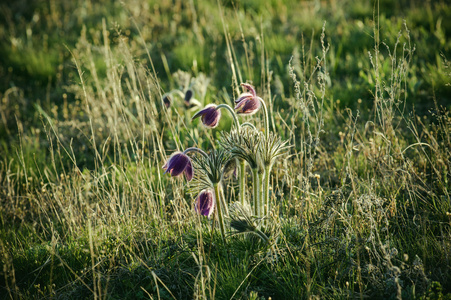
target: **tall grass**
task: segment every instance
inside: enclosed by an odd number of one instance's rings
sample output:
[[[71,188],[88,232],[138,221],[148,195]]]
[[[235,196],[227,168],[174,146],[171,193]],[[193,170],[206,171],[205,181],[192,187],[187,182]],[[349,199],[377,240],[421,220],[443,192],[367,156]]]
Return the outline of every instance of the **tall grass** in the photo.
[[[343,40],[330,36],[328,23],[316,24],[309,15],[323,8],[310,2],[274,1],[267,7],[250,1],[237,8],[206,3],[175,1],[175,5],[148,2],[148,16],[133,5],[124,7],[136,26],[125,30],[104,19],[97,27],[81,27],[76,44],[67,47],[71,75],[62,93],[31,104],[22,88],[14,87],[2,91],[1,116],[3,124],[0,169],[1,231],[0,247],[2,299],[53,298],[249,299],[372,298],[442,298],[450,296],[451,205],[449,191],[450,151],[451,147],[449,107],[442,106],[441,94],[431,94],[430,116],[424,118],[412,109],[408,98],[414,95],[419,74],[414,63],[417,54],[408,22],[394,31],[393,27],[381,28],[386,20],[376,13],[371,24],[358,25],[372,30],[371,46],[355,54],[360,81],[356,83],[356,92],[344,100],[336,85],[343,88],[351,80],[341,68],[350,61],[338,54],[346,45],[350,27],[344,27]],[[239,95],[238,83],[251,80],[267,103],[272,116],[269,126],[292,145],[287,155],[274,166],[270,192],[273,245],[235,233],[229,228],[225,245],[213,221],[198,216],[194,208],[195,190],[182,180],[164,175],[162,167],[172,151],[198,146],[206,149],[218,147],[219,132],[231,127],[231,119],[211,132],[190,119],[198,108],[186,106],[182,98],[173,93],[170,108],[164,104],[163,95],[171,90],[192,91],[200,104],[223,102],[230,103]],[[301,8],[307,19],[296,23],[312,21],[312,33],[300,34],[298,40],[287,33],[286,43],[270,33],[265,18],[254,23],[253,17],[272,15],[281,28],[291,14],[289,7]],[[233,188],[224,192],[229,203],[238,200],[238,190]],[[170,44],[168,32],[177,34],[174,52],[164,48]],[[160,45],[148,43],[152,31],[161,38]],[[339,20],[346,12],[340,4],[333,1]],[[141,24],[141,16],[150,18],[155,31]],[[439,67],[449,85],[448,64]],[[63,12],[52,6],[51,21]],[[211,39],[223,43],[209,49]],[[199,59],[195,50],[201,50],[204,60]],[[235,188],[238,184],[229,178],[229,184]],[[212,15],[215,19],[214,26],[208,24]]]

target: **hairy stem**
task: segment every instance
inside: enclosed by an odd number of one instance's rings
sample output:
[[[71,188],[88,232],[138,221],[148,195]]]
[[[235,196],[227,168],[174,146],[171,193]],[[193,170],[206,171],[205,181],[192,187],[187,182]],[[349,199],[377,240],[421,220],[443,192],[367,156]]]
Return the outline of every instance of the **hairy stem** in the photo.
[[[263,99],[259,98],[260,101],[262,105],[264,113],[265,130],[265,134],[268,140],[269,134],[269,119],[268,110],[266,105]]]
[[[271,166],[266,166],[264,176],[265,176],[263,185],[264,185],[263,189],[262,202],[263,206],[264,204],[264,208],[263,217],[267,218],[270,209],[269,206],[269,196],[270,178]],[[265,219],[265,225],[267,221]]]
[[[253,170],[252,168],[253,178],[253,201],[254,215],[258,217],[260,217],[260,201],[259,197],[260,185],[258,168],[254,168]]]
[[[229,112],[233,118],[234,120],[234,122],[237,128],[240,128],[240,124],[236,114],[235,112],[229,105],[225,104],[219,104],[216,108],[216,110],[223,108],[226,108]]]
[[[202,150],[198,148],[194,147],[189,147],[191,148],[187,148],[183,153],[184,154],[186,154],[190,152],[197,152],[204,156],[206,158],[208,158],[208,155]]]
[[[255,130],[257,130],[255,126],[252,124],[248,122],[244,122],[246,123],[241,124],[241,127],[245,127],[246,126],[250,127]]]
[[[217,184],[214,184],[215,197],[216,207],[218,215],[218,218],[221,235],[224,242],[225,245],[225,227],[222,212],[221,208],[222,206],[222,202],[220,198],[221,196],[220,188],[220,183],[215,183]]]
[[[239,163],[240,169],[239,188],[239,198],[242,205],[244,206],[246,201],[245,197],[246,179],[246,172],[245,167],[246,169],[246,163],[244,159],[239,159],[240,165]]]
[[[220,181],[218,184],[220,186],[221,196],[221,202],[223,206],[224,211],[223,212],[225,217],[228,217],[229,215],[229,211],[228,206],[226,202],[226,199],[224,194],[224,190]]]
[[[268,237],[265,233],[258,229],[254,229],[256,230],[254,231],[264,242],[269,243],[270,241]]]

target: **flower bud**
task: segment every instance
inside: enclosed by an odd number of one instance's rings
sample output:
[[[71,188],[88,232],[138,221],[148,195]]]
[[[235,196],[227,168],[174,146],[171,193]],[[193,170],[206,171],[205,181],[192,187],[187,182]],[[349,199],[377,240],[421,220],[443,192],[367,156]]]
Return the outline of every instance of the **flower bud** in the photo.
[[[200,214],[209,218],[212,214],[214,210],[215,206],[215,197],[213,192],[211,189],[207,189],[201,191],[196,200],[196,211]]]
[[[166,171],[163,173],[170,173],[172,177],[173,176],[177,176],[181,174],[182,173],[184,173],[187,180],[189,181],[192,179],[193,175],[193,170],[191,161],[189,157],[185,154],[180,152],[175,152],[177,153],[172,154],[166,163],[162,168]]]
[[[203,124],[207,127],[211,128],[215,128],[218,124],[221,116],[221,111],[216,109],[216,105],[212,104],[211,104],[209,105],[208,105],[202,110],[196,113],[192,118],[192,120],[197,119],[195,118],[201,117],[201,120]]]
[[[251,84],[240,84],[245,87],[249,92],[242,93],[239,97],[239,98],[235,100],[236,105],[235,108],[238,114],[242,114],[251,115],[255,113],[260,109],[261,105],[261,98],[257,96],[254,88]]]

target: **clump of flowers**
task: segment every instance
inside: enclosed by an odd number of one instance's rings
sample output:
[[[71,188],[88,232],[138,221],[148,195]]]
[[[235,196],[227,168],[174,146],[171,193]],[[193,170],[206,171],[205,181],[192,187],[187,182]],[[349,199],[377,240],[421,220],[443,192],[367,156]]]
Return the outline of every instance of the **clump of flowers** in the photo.
[[[221,234],[225,242],[225,220],[230,220],[229,225],[238,232],[252,232],[266,242],[270,240],[262,230],[268,226],[269,214],[271,210],[271,199],[270,195],[271,175],[272,168],[277,158],[283,155],[288,148],[287,142],[282,140],[276,133],[270,132],[268,111],[264,100],[258,96],[255,89],[251,84],[242,83],[243,91],[235,101],[234,110],[228,104],[209,104],[193,115],[192,120],[200,118],[202,123],[208,128],[216,128],[221,118],[221,109],[227,109],[234,121],[234,125],[229,132],[221,131],[220,147],[207,153],[197,148],[189,148],[182,152],[177,152],[171,156],[163,168],[174,177],[184,173],[188,181],[193,180],[193,184],[201,191],[196,199],[196,211],[200,214],[209,218],[214,214],[218,221]],[[239,169],[239,202],[233,204],[233,214],[229,215],[229,206],[224,197],[223,188],[223,178],[231,172],[232,166]],[[250,122],[239,123],[238,115],[246,116],[254,114],[261,110],[263,111],[263,131]],[[252,195],[247,199],[246,193],[248,189],[246,169],[248,165],[252,173]],[[190,152],[199,152],[201,156],[193,156],[192,160],[186,155]]]

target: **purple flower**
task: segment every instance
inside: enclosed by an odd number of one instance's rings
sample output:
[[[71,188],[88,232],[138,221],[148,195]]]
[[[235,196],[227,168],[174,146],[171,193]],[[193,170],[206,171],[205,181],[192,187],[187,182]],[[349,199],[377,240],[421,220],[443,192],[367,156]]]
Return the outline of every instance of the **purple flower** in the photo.
[[[185,94],[184,99],[185,105],[189,106],[190,105],[190,101],[193,95],[193,91],[190,89],[188,89]]]
[[[166,108],[169,108],[171,104],[171,98],[167,95],[163,97],[163,102]]]
[[[193,120],[199,117],[201,117],[202,122],[205,126],[210,128],[214,128],[218,125],[221,114],[220,110],[215,109],[217,106],[213,104],[209,104],[202,110],[201,110],[195,114],[192,118]]]
[[[196,211],[200,214],[209,218],[212,214],[214,210],[215,206],[215,197],[212,190],[210,189],[205,189],[200,192],[196,200]]]
[[[257,96],[254,88],[251,84],[242,83],[241,85],[246,88],[249,92],[242,93],[237,100],[235,100],[236,105],[235,108],[236,109],[238,114],[244,114],[251,115],[255,113],[260,109],[261,105],[261,98]]]
[[[174,152],[170,157],[166,163],[162,168],[166,171],[163,173],[170,173],[172,177],[173,176],[177,176],[184,172],[186,178],[189,182],[192,179],[193,175],[193,170],[190,158],[185,154],[181,152]]]

